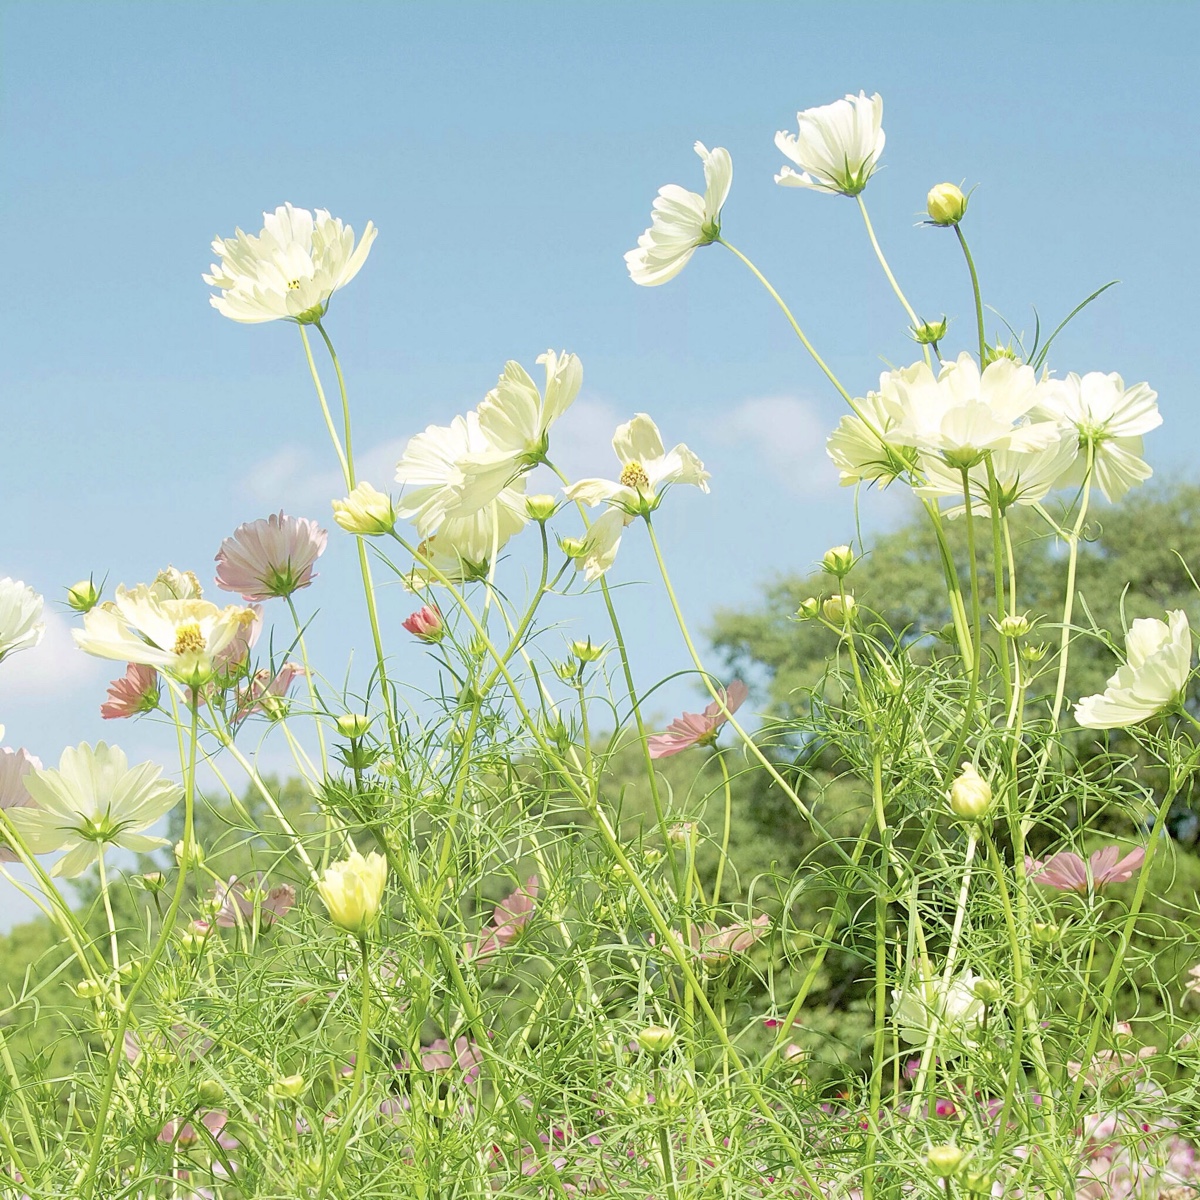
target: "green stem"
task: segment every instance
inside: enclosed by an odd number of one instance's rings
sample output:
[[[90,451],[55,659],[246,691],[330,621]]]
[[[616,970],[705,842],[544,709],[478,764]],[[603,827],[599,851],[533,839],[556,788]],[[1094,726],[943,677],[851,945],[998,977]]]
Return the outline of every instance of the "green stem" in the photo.
[[[712,903],[714,911],[719,909],[723,877],[730,843],[732,810],[731,779],[723,753],[719,749],[715,756],[721,769],[723,786],[724,807],[721,849],[714,882]]]
[[[980,370],[984,370],[986,351],[986,340],[983,307],[978,276],[972,256],[960,224],[956,223],[954,228],[968,267],[972,284],[977,324],[979,361]]]
[[[289,594],[286,599],[297,632],[297,641],[301,654],[313,710],[313,718],[318,738],[322,774],[323,778],[328,776],[328,758],[323,726],[320,717],[321,709],[317,695],[315,679],[310,667],[302,625],[294,601],[293,596]]]
[[[922,323],[901,289],[881,249],[871,222],[861,192],[856,198],[868,235],[877,258],[893,290],[909,317],[915,330],[920,327]],[[932,368],[932,360],[929,346],[923,343],[922,349],[925,362]]]

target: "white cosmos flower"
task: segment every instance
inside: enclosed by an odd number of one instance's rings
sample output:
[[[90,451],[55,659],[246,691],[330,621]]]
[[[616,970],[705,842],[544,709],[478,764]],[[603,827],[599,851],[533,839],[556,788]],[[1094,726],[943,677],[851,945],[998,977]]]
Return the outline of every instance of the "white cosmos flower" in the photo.
[[[707,493],[709,474],[697,456],[685,445],[679,444],[669,451],[665,450],[658,428],[648,415],[640,412],[630,421],[618,426],[612,444],[622,468],[618,482],[597,478],[583,479],[563,489],[569,499],[592,506],[605,503],[630,515],[647,514],[661,503],[662,489],[673,483],[692,484]]]
[[[232,605],[222,609],[202,599],[160,599],[152,589],[140,584],[133,589],[118,587],[113,602],[95,607],[83,617],[85,628],[73,630],[75,641],[85,652],[104,658],[156,667],[192,687],[211,679],[219,653],[234,641],[241,630],[255,621],[253,609]]]
[[[888,434],[890,441],[940,455],[949,466],[957,468],[974,466],[988,451],[1007,450],[1029,451],[1044,448],[1059,439],[1055,422],[1028,423],[1027,416],[1041,398],[1033,369],[1004,357],[988,365],[981,374],[972,357],[964,351],[956,361],[943,363],[937,378],[923,361],[881,376],[880,396],[894,423]]]
[[[563,550],[574,560],[576,571],[582,571],[588,582],[592,582],[604,575],[613,565],[625,528],[635,519],[633,515],[611,507],[593,522],[583,537],[579,539],[562,539]]]
[[[495,388],[490,391],[477,409],[480,430],[490,445],[490,453],[496,459],[506,458],[514,468],[535,466],[547,452],[549,427],[567,410],[577,397],[582,383],[582,364],[576,355],[548,350],[536,360],[545,367],[546,381],[544,397],[531,377],[519,363],[509,360]]]
[[[1177,610],[1168,613],[1168,623],[1151,617],[1133,620],[1126,636],[1126,661],[1108,681],[1104,692],[1081,699],[1073,710],[1077,722],[1084,727],[1098,729],[1126,727],[1144,720],[1176,702],[1185,688],[1191,672],[1192,646],[1189,624],[1185,612]]]
[[[706,190],[703,196],[671,183],[661,187],[652,207],[652,225],[639,237],[637,248],[626,253],[624,258],[632,280],[641,286],[655,286],[671,280],[682,270],[698,247],[710,244],[719,237],[721,211],[730,191],[733,169],[730,155],[726,149],[718,147],[710,151],[698,140],[693,148],[704,164]]]
[[[1040,502],[1054,488],[1062,485],[1078,454],[1077,440],[1060,432],[1059,436],[1043,448],[1029,451],[1013,450],[995,450],[990,453],[991,476],[985,460],[968,469],[973,514],[989,517],[992,491],[995,487],[997,506],[1002,514],[1013,505],[1032,505]],[[939,455],[920,455],[919,467],[926,481],[914,488],[916,494],[930,498],[963,498],[963,485],[961,471],[948,465]],[[961,504],[944,512],[947,517],[957,517],[966,510]]]
[[[162,768],[148,761],[130,769],[125,753],[100,741],[94,748],[86,743],[63,749],[58,769],[34,769],[24,776],[24,783],[35,805],[9,809],[9,817],[33,853],[40,854],[65,849],[68,853],[53,866],[51,875],[76,876],[100,858],[106,844],[137,852],[145,852],[168,843],[167,839],[142,834],[176,804],[183,792],[177,784],[161,778]]]
[[[801,169],[799,173],[785,165],[774,179],[777,184],[852,196],[862,191],[874,170],[885,146],[885,135],[882,127],[883,101],[878,93],[869,98],[861,91],[858,96],[849,95],[828,105],[808,109],[798,113],[798,133],[794,135],[781,130],[775,136],[775,144],[780,151]]]
[[[36,646],[41,641],[46,626],[41,619],[45,602],[42,596],[22,581],[6,577],[0,580],[0,662],[13,653]]]
[[[464,416],[456,416],[449,426],[432,426],[410,439],[396,469],[396,480],[409,486],[396,505],[398,515],[413,521],[422,537],[428,536],[446,521],[470,517],[505,493],[510,493],[508,500],[524,492],[525,482],[520,478],[511,458],[501,455],[482,429],[478,412],[473,410]]]
[[[1113,502],[1120,500],[1130,489],[1149,478],[1153,471],[1142,459],[1142,437],[1163,423],[1157,405],[1157,394],[1145,382],[1126,389],[1121,375],[1090,372],[1081,377],[1072,373],[1063,381],[1046,381],[1041,387],[1042,397],[1037,410],[1040,415],[1063,423],[1075,431],[1081,452],[1071,482],[1082,482],[1087,463],[1087,447],[1091,446],[1096,481],[1106,497]]]
[[[39,759],[20,748],[0,747],[0,809],[9,810],[34,804],[25,784],[31,770],[40,769],[42,765]],[[5,842],[4,832],[0,829],[0,862],[18,861],[18,856]],[[0,727],[0,739],[3,739],[3,727]]]
[[[893,445],[888,439],[888,434],[896,423],[896,417],[888,410],[879,394],[872,392],[856,402],[859,412],[844,415],[827,441],[827,453],[839,470],[839,482],[843,487],[871,481],[883,487],[912,468],[916,456],[911,447]]]
[[[492,559],[529,520],[521,480],[522,489],[506,488],[490,503],[466,516],[446,519],[435,533],[424,539],[418,548],[434,567],[433,571],[418,564],[403,580],[408,590],[417,591],[443,582],[435,575],[434,569],[454,584],[485,579]]]
[[[931,1024],[936,1019],[939,1027],[953,1043],[970,1046],[982,1021],[985,1005],[975,994],[974,989],[977,978],[970,970],[964,970],[943,989],[941,977],[921,979],[917,985],[903,991],[893,990],[894,1016],[900,1037],[910,1045],[922,1045],[926,1041]]]
[[[210,266],[210,273],[202,275],[203,281],[221,291],[209,301],[221,314],[241,323],[259,323],[282,319],[311,323],[323,317],[333,293],[351,281],[364,264],[377,232],[370,220],[356,248],[353,229],[321,208],[315,214],[287,203],[272,213],[264,213],[264,227],[257,237],[237,229],[233,239],[215,238],[211,247],[221,261]]]

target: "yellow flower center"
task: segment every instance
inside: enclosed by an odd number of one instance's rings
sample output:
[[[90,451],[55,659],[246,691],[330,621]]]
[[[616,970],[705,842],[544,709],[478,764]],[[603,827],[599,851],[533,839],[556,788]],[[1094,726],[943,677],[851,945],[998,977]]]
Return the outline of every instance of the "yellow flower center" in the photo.
[[[634,461],[626,465],[620,476],[619,482],[624,486],[642,492],[647,492],[650,488],[650,482],[646,471],[639,462]]]
[[[299,290],[302,281],[298,278],[293,279],[288,281],[287,288],[290,291]]]
[[[204,651],[206,647],[205,639],[197,623],[186,623],[178,626],[176,630],[176,637],[173,649],[175,655],[180,656],[190,653],[199,653]]]

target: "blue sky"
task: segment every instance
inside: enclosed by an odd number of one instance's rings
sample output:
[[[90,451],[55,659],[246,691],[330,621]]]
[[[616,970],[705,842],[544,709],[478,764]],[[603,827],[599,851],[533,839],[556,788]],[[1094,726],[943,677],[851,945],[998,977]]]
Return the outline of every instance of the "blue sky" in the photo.
[[[0,196],[8,237],[0,381],[5,428],[0,569],[59,599],[64,586],[90,572],[133,584],[170,562],[210,578],[213,552],[238,523],[283,508],[327,522],[337,475],[293,326],[239,327],[210,310],[202,280],[213,235],[259,228],[262,211],[288,201],[381,229],[365,270],[335,301],[328,323],[347,370],[364,473],[382,487],[407,436],[477,404],[509,357],[529,365],[548,346],[578,352],[586,368],[582,399],[562,425],[555,450],[573,472],[607,468],[612,426],[641,410],[653,414],[668,441],[685,440],[713,472],[711,496],[676,490],[657,521],[686,610],[698,630],[716,605],[750,605],[773,574],[807,567],[854,531],[853,493],[839,489],[822,447],[840,404],[754,279],[720,247],[702,251],[676,281],[652,290],[630,284],[621,257],[646,225],[654,191],[669,180],[700,189],[693,140],[730,149],[735,173],[723,231],[773,279],[842,381],[861,395],[885,367],[917,357],[851,201],[774,186],[774,130],[794,127],[795,111],[862,89],[883,93],[888,147],[865,196],[891,264],[920,314],[953,318],[949,351],[971,344],[970,292],[951,234],[918,226],[927,188],[945,179],[977,187],[967,224],[988,303],[1028,330],[1031,303],[1053,321],[1105,280],[1123,281],[1061,338],[1051,364],[1059,371],[1113,370],[1157,388],[1166,424],[1147,449],[1157,470],[1188,472],[1197,435],[1197,101],[1192,83],[1200,8],[1184,4],[458,4],[278,3],[66,4],[0,3]],[[55,762],[64,744],[108,736],[137,756],[169,754],[161,730],[100,722],[105,683],[120,671],[75,654],[59,613],[41,647],[0,666],[0,716],[9,740]],[[330,678],[340,679],[351,649],[366,647],[349,541],[331,526],[331,548],[302,608],[319,610],[310,647]],[[642,684],[689,665],[656,588],[638,585],[620,593]],[[384,594],[385,633],[396,677],[428,684],[419,651],[398,627],[411,606],[393,587]],[[653,580],[653,567],[636,532],[621,553],[614,581]],[[869,528],[898,520],[897,505],[867,495],[862,509]],[[662,716],[696,695],[683,681],[662,695]],[[591,609],[566,604],[554,613],[591,633]]]

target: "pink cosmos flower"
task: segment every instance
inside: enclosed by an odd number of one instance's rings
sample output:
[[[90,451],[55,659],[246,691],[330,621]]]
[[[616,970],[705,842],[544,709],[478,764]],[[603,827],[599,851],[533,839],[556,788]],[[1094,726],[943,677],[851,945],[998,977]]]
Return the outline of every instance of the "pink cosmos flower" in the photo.
[[[647,739],[651,757],[656,759],[677,754],[695,745],[710,745],[714,743],[719,729],[748,697],[748,687],[739,680],[735,680],[725,689],[719,689],[724,703],[724,707],[715,700],[707,706],[702,714],[686,713],[673,721],[664,734],[654,735]]]
[[[0,808],[7,809],[32,806],[34,802],[24,783],[24,777],[32,770],[41,768],[42,764],[38,758],[29,754],[23,749],[4,748],[0,748]],[[0,837],[0,862],[13,862],[18,860],[16,853],[7,847]]]
[[[299,589],[310,585],[314,577],[313,564],[326,548],[327,534],[312,520],[286,516],[282,513],[244,524],[223,541],[215,559],[217,566],[216,583],[224,590],[240,594],[247,601],[263,601],[275,597],[287,597]]]
[[[157,671],[153,668],[142,664],[130,663],[124,676],[110,683],[107,690],[108,700],[101,705],[100,712],[103,719],[129,718],[152,710],[157,707],[160,696]]]
[[[729,959],[732,955],[746,952],[770,930],[770,917],[766,914],[761,914],[751,921],[736,922],[728,926],[718,927],[711,924],[700,925],[698,932],[700,954],[702,959],[709,962],[720,962]]]
[[[1200,964],[1197,964],[1188,970],[1188,978],[1184,985],[1184,992],[1200,1000]]]
[[[273,677],[269,668],[261,668],[238,692],[236,719],[243,719],[258,710],[271,716],[278,712],[277,703],[285,697],[296,677],[306,675],[306,669],[301,665],[290,661],[284,663]]]
[[[214,902],[220,906],[215,918],[216,926],[231,929],[239,924],[239,913],[242,925],[252,926],[257,902],[260,926],[265,929],[284,916],[295,905],[295,890],[291,885],[283,884],[267,891],[264,886],[266,877],[259,871],[250,880],[242,881],[232,875],[226,884],[217,884],[214,890]]]
[[[191,1121],[181,1123],[173,1119],[165,1124],[160,1132],[158,1141],[184,1148],[194,1145],[200,1140],[201,1134]],[[237,1140],[222,1132],[228,1120],[227,1114],[219,1109],[205,1113],[200,1119],[200,1123],[223,1149],[232,1149],[238,1146]]]
[[[429,1072],[449,1072],[457,1066],[463,1073],[463,1082],[468,1085],[474,1082],[480,1072],[483,1053],[477,1044],[465,1036],[459,1036],[452,1047],[447,1039],[439,1038],[428,1045],[421,1047],[420,1064],[422,1069]],[[397,1070],[410,1070],[409,1060],[405,1057],[395,1065]]]
[[[497,904],[490,922],[481,930],[478,942],[474,944],[468,943],[465,949],[466,956],[479,961],[486,960],[511,944],[515,940],[534,912],[539,890],[539,877],[533,874],[523,885]]]
[[[438,643],[446,633],[444,623],[438,608],[426,605],[412,614],[402,622],[403,627],[420,640],[427,643]]]
[[[1079,855],[1069,852],[1059,852],[1045,863],[1026,857],[1026,872],[1031,881],[1061,891],[1072,891],[1083,894],[1089,891],[1089,883],[1097,889],[1105,885],[1128,881],[1142,864],[1145,857],[1145,848],[1138,847],[1121,859],[1119,846],[1111,845],[1093,853],[1087,865]]]
[[[216,656],[215,665],[218,673],[227,676],[236,676],[248,662],[250,654],[260,635],[263,625],[262,608],[261,604],[253,604],[248,607],[253,614],[253,621],[240,625],[234,637]]]

